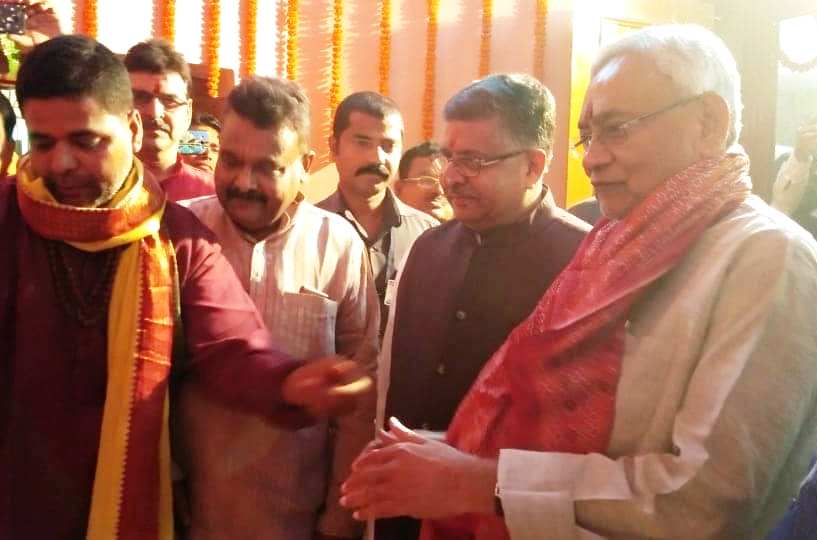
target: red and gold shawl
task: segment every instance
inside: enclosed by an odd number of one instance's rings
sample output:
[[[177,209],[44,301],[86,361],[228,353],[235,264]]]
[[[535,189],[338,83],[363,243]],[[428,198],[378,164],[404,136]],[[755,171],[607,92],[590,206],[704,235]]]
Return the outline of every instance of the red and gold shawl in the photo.
[[[632,307],[649,285],[670,270],[709,226],[738,205],[751,193],[747,157],[742,154],[726,154],[722,158],[702,160],[668,179],[620,221],[602,219],[581,244],[574,258],[554,281],[529,318],[517,327],[485,366],[456,413],[446,437],[457,448],[482,457],[497,457],[500,449],[507,448],[582,454],[606,451],[613,425],[616,393],[624,349],[625,325]],[[509,538],[504,522],[500,517],[469,515],[446,520],[425,521],[422,540],[497,540]]]
[[[46,238],[65,242],[81,250],[93,252],[124,246],[115,271],[107,320],[108,379],[87,535],[87,539],[172,539],[173,532],[168,421],[168,380],[170,369],[174,314],[173,308],[175,253],[165,230],[160,225],[165,205],[165,194],[153,180],[145,178],[141,164],[136,161],[123,187],[110,204],[101,208],[80,208],[59,204],[49,192],[42,178],[34,178],[28,162],[24,159],[18,172],[18,203],[25,221],[36,233]]]

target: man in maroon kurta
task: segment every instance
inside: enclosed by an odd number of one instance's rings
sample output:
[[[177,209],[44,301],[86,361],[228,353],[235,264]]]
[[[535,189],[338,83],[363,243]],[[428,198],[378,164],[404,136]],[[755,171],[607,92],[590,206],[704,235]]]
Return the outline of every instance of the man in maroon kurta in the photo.
[[[38,203],[42,209],[79,214],[77,224],[88,215],[130,206],[129,196],[123,199],[118,192],[138,185],[154,196],[164,197],[152,177],[141,178],[141,167],[132,155],[142,139],[139,113],[134,111],[125,68],[108,49],[87,38],[64,35],[35,48],[21,67],[17,91],[32,137],[31,159],[20,167],[27,181],[0,185],[0,252],[6,257],[0,268],[0,538],[83,538],[88,530],[103,415],[112,396],[106,391],[110,366],[108,334],[112,329],[108,303],[118,254],[114,248],[94,252],[78,249],[54,236],[45,239],[33,223],[28,201],[39,179],[53,202]],[[165,231],[174,249],[186,361],[172,369],[180,384],[200,384],[216,398],[246,411],[263,414],[275,423],[291,426],[308,422],[308,417],[290,404],[304,406],[312,412],[332,412],[350,405],[335,398],[343,367],[331,359],[316,371],[276,353],[252,302],[222,255],[213,235],[187,210],[168,202],[161,217],[161,231]],[[118,537],[153,538],[129,529],[119,521]],[[137,439],[143,426],[134,425],[130,435]],[[140,359],[168,364],[171,358]]]

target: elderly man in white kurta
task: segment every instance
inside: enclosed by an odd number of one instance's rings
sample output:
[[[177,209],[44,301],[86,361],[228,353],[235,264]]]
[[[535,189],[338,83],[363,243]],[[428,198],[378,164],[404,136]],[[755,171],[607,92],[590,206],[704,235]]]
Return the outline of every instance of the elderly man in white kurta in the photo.
[[[817,244],[805,231],[751,193],[747,157],[736,145],[741,125],[740,79],[733,58],[723,43],[709,31],[696,26],[674,25],[646,28],[607,47],[595,63],[579,124],[584,163],[604,215],[526,321],[517,327],[487,365],[459,407],[443,444],[401,427],[398,421],[354,463],[341,500],[359,519],[404,514],[426,518],[421,539],[529,540],[611,538],[743,539],[763,537],[796,492],[817,443]]]
[[[224,252],[257,307],[276,343],[287,353],[304,360],[332,353],[346,355],[374,373],[380,310],[362,241],[352,227],[338,216],[316,208],[304,200],[300,191],[314,155],[308,148],[309,108],[303,92],[295,83],[256,77],[240,84],[230,95],[222,132],[222,144],[215,174],[217,196],[193,200],[188,206],[217,236]],[[291,432],[280,431],[260,421],[218,407],[200,394],[186,393],[179,409],[196,440],[208,442],[194,448],[186,448],[191,506],[191,539],[242,538],[288,540],[312,540],[316,538],[354,538],[361,531],[347,511],[338,505],[339,487],[353,458],[373,435],[374,400],[345,419]]]

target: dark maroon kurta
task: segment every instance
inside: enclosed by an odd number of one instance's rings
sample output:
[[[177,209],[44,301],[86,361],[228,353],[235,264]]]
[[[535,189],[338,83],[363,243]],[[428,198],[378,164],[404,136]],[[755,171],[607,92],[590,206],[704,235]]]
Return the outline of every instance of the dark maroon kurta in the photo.
[[[44,240],[25,225],[17,209],[15,185],[0,185],[0,538],[53,539],[81,539],[86,532],[106,388],[106,313],[97,324],[87,329],[65,314],[56,296]],[[268,415],[282,424],[299,422],[305,418],[280,403],[280,382],[297,364],[273,350],[262,322],[212,235],[188,210],[169,203],[162,223],[168,228],[177,254],[181,290],[182,312],[188,357],[180,384],[203,383],[214,397],[242,409]],[[97,279],[104,253],[92,254],[70,249],[65,259],[87,288]]]

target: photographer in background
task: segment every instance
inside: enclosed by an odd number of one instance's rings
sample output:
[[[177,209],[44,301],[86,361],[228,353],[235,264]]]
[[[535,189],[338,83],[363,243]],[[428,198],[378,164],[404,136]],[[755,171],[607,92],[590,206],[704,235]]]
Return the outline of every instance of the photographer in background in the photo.
[[[772,206],[788,215],[813,235],[817,237],[817,158],[817,117],[812,117],[798,129],[793,152],[782,165],[773,186],[773,199]]]
[[[180,146],[180,154],[183,161],[196,168],[210,173],[214,173],[220,148],[220,141],[221,123],[216,117],[208,113],[196,113],[193,117],[188,135],[197,142],[198,146],[196,153],[185,153]]]

